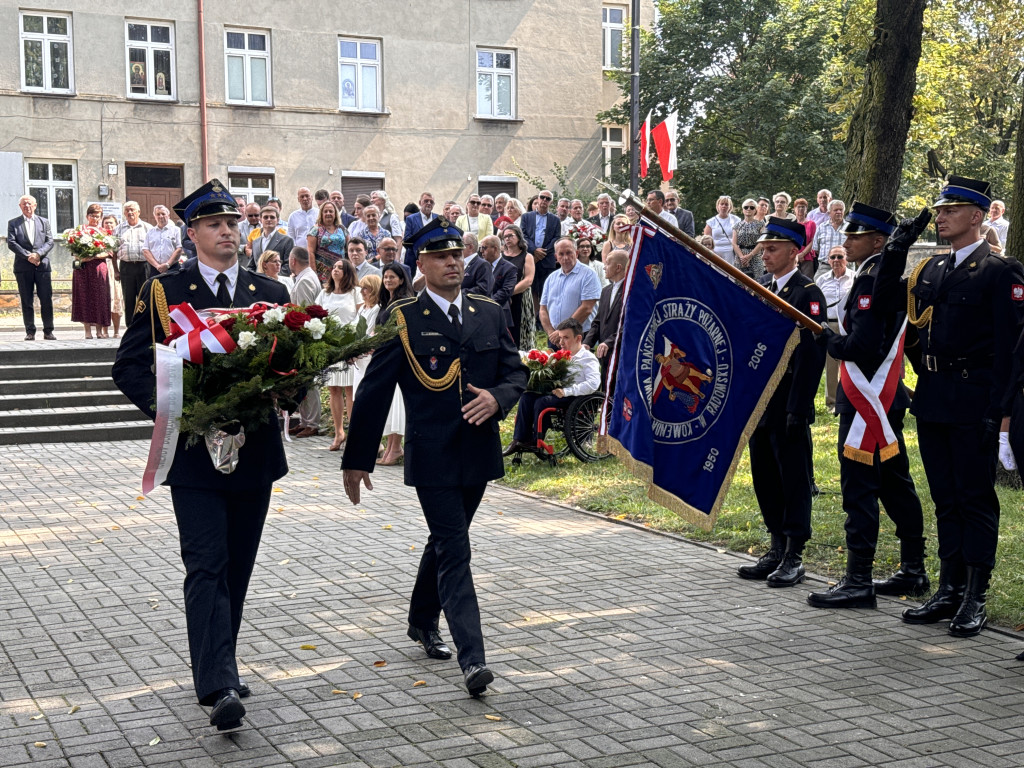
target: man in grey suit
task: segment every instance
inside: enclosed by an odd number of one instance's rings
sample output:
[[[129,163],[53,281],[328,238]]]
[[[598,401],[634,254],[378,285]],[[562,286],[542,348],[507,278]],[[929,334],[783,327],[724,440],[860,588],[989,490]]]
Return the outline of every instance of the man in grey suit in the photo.
[[[282,263],[282,274],[291,275],[289,256],[294,246],[294,242],[291,237],[281,231],[278,225],[278,211],[273,205],[266,205],[260,210],[261,235],[252,242],[252,257],[244,267],[255,271],[260,257],[264,251],[273,250],[280,254]]]
[[[55,340],[54,329],[50,262],[48,255],[54,246],[54,242],[49,223],[45,218],[35,215],[37,201],[32,195],[24,195],[18,201],[23,215],[9,221],[7,233],[8,248],[14,255],[14,272],[18,287],[27,341],[34,340],[36,332],[33,301],[36,294],[39,298],[45,340]]]
[[[695,237],[695,229],[694,220],[692,212],[686,209],[679,207],[679,200],[678,193],[674,190],[669,190],[665,195],[665,200],[664,205],[666,210],[673,214],[677,220],[679,228],[692,237]]]

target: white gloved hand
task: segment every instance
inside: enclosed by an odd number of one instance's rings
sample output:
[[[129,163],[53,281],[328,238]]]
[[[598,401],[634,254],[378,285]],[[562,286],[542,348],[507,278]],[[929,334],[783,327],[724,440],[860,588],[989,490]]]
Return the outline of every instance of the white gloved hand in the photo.
[[[1009,437],[1008,432],[1000,432],[999,437],[998,457],[1000,462],[1005,469],[1009,471],[1017,470],[1017,467],[1013,452],[1009,444]]]

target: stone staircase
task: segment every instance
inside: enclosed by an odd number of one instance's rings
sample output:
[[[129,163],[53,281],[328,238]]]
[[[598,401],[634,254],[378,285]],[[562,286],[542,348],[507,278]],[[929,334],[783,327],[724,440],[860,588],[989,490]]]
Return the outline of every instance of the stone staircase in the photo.
[[[111,377],[111,368],[116,352],[116,341],[76,341],[0,343],[0,445],[67,442],[97,442],[123,440],[149,439],[153,426],[116,387]]]

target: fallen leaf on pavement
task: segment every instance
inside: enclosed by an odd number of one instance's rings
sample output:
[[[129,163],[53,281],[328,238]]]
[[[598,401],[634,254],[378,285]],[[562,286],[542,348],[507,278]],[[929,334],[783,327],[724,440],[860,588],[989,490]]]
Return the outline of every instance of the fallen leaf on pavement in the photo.
[[[81,709],[80,705],[75,705],[70,708],[70,709],[68,713],[70,715],[75,713]]]
[[[46,742],[38,741],[34,743],[35,748],[36,747],[41,748],[47,747]]]
[[[501,721],[502,717],[495,715],[488,714],[484,715],[484,717],[489,720],[496,721]]]
[[[136,500],[141,501],[145,499],[145,497],[140,495],[136,497]]]
[[[304,644],[300,646],[301,651],[302,650],[316,650],[318,646],[311,644]]]
[[[417,680],[419,681],[414,682],[413,687],[419,687],[424,686],[426,685],[426,681],[422,680]]]
[[[30,720],[37,720],[42,719],[45,715],[41,713],[31,717],[30,716]]]
[[[282,566],[287,564],[290,562],[290,558],[287,558],[279,562],[279,565],[283,565]]]
[[[362,694],[358,692],[355,692],[353,695],[353,701],[362,697]]]
[[[338,689],[334,689],[330,692],[335,695],[340,694],[347,694],[347,691]]]
[[[377,668],[382,668],[387,666],[387,662],[383,660],[373,661],[373,666]]]
[[[159,736],[152,738],[148,743],[149,746],[154,746],[158,744],[161,740]]]
[[[105,540],[103,538],[99,538],[94,540],[90,543],[95,544],[101,543]]]
[[[390,530],[392,529],[392,525],[391,524],[387,524],[381,527],[384,530]]]
[[[119,530],[120,530],[120,526],[114,525],[115,526],[111,526],[110,530],[114,531]]]

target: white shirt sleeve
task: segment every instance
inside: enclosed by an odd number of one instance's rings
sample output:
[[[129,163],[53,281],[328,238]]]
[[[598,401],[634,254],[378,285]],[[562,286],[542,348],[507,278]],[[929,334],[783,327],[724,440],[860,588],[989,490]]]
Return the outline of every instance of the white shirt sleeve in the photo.
[[[600,388],[600,362],[594,354],[582,347],[580,351],[572,360],[575,377],[574,383],[564,388],[565,396],[578,396],[591,394]]]

